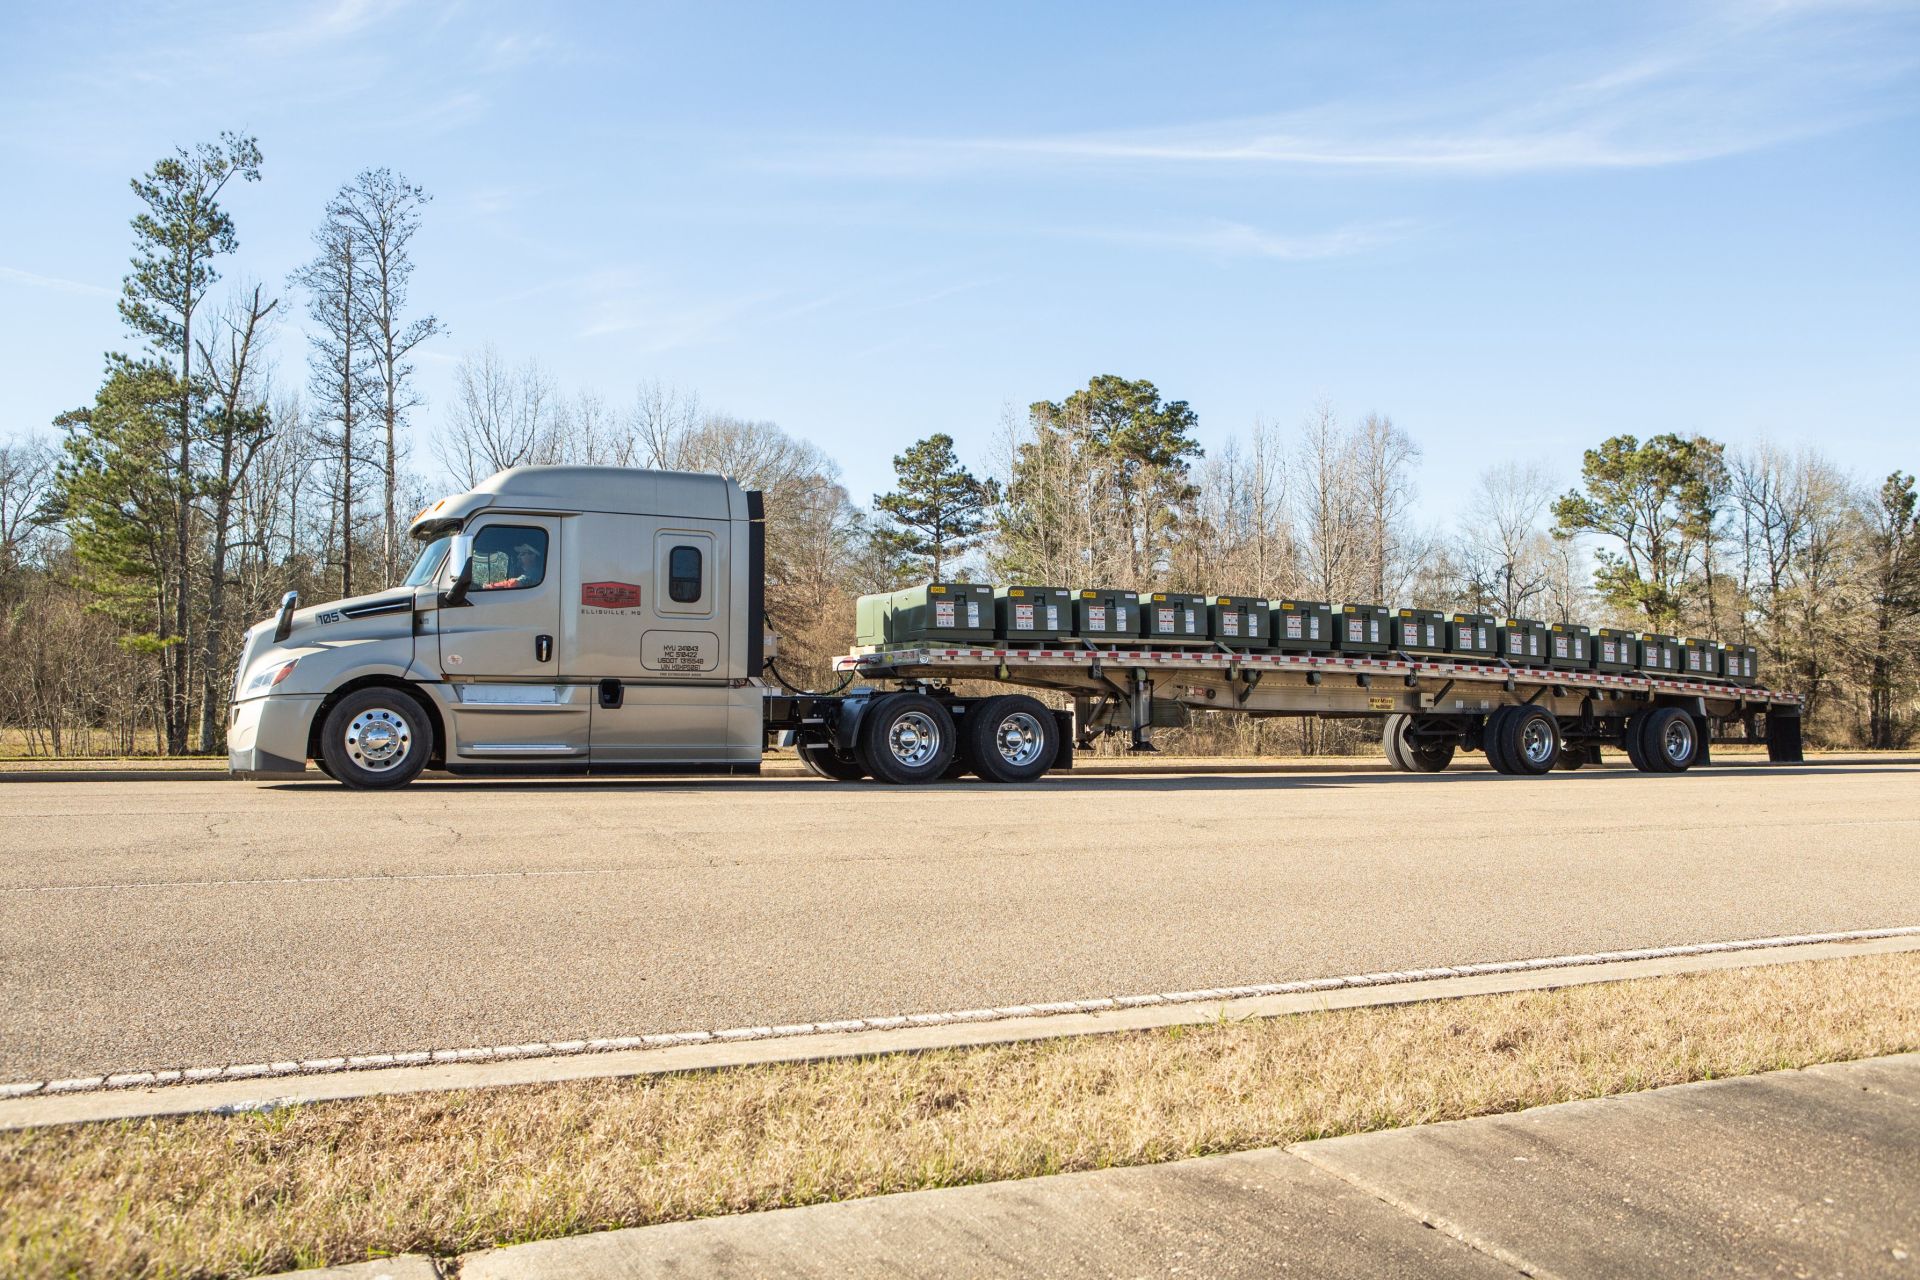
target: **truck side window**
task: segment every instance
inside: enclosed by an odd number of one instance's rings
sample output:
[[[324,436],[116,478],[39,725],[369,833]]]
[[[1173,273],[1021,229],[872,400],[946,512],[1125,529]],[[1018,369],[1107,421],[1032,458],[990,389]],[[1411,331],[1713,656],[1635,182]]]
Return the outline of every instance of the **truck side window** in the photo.
[[[544,579],[548,545],[546,530],[539,527],[496,524],[482,528],[473,541],[473,588],[486,591],[536,588]]]
[[[690,546],[676,546],[670,551],[668,594],[670,599],[677,603],[689,604],[698,602],[702,594],[702,553],[698,548]]]

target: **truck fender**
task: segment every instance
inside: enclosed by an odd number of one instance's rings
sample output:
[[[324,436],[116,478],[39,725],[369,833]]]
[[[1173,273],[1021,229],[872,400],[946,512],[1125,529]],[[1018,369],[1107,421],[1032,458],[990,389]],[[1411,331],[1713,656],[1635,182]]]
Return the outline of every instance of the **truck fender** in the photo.
[[[832,745],[839,751],[850,755],[856,752],[862,719],[881,695],[877,690],[863,690],[848,695],[839,702],[837,714],[830,725]]]

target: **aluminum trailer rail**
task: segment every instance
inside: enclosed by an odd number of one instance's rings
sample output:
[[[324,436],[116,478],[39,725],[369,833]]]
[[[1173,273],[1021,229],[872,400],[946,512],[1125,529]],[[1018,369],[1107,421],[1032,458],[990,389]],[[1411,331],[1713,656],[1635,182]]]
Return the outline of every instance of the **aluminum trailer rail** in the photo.
[[[1710,741],[1765,741],[1775,763],[1801,760],[1800,699],[1797,694],[1721,682],[1542,668],[1399,654],[1373,657],[1230,651],[1222,647],[1081,646],[914,646],[861,650],[834,660],[836,669],[873,683],[889,681],[937,692],[953,681],[989,681],[1063,692],[1074,697],[1076,737],[1083,746],[1101,733],[1126,732],[1136,749],[1151,750],[1151,729],[1184,723],[1193,709],[1263,716],[1387,717],[1384,733],[1390,761],[1411,772],[1444,768],[1456,748],[1487,751],[1496,770],[1527,775],[1598,762],[1598,749],[1608,745],[1625,750],[1635,765],[1649,772],[1676,772],[1707,761]],[[1642,731],[1660,728],[1657,743]]]

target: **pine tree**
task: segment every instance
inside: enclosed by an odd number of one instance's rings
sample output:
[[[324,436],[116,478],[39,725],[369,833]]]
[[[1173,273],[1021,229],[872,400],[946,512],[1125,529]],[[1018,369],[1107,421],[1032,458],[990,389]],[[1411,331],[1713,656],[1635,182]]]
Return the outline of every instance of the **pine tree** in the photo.
[[[900,527],[889,532],[890,543],[899,551],[927,566],[933,579],[939,581],[949,561],[977,544],[986,526],[986,507],[995,499],[992,485],[975,478],[955,457],[952,437],[941,432],[918,442],[892,460],[898,482],[895,491],[874,497],[875,506]]]

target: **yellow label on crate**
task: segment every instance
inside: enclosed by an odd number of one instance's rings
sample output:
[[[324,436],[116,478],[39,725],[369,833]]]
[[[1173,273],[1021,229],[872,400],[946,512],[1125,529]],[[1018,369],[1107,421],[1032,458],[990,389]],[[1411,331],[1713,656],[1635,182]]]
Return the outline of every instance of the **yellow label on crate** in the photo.
[[[946,590],[945,586],[934,585],[929,587],[930,594],[944,594]]]
[[[1164,593],[1155,593],[1152,597],[1153,602],[1164,602],[1167,598]]]
[[[1009,590],[1009,596],[1014,598],[1023,597],[1025,593],[1023,589],[1013,588]]]
[[[1379,711],[1392,711],[1395,704],[1393,697],[1369,697],[1368,702],[1370,710]]]

